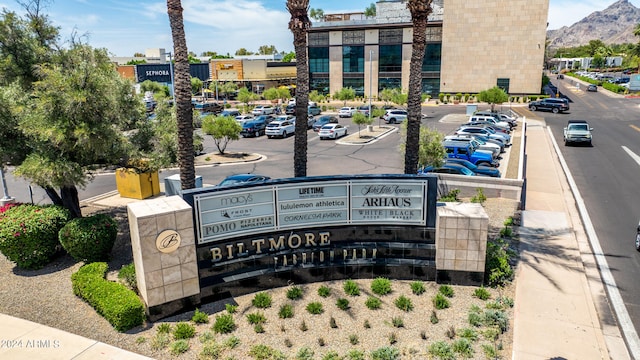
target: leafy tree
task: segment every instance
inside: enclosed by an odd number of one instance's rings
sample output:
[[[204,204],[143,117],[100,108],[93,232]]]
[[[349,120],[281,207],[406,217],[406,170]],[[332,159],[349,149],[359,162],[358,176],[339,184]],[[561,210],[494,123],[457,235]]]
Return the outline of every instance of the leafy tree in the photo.
[[[365,7],[364,15],[367,17],[375,17],[376,15],[376,7],[374,3],[371,3],[366,9]]]
[[[141,83],[140,84],[140,88],[143,93],[149,91],[155,94],[158,93],[164,93],[164,91],[163,87],[160,83],[149,80],[146,80]]]
[[[308,16],[309,6],[309,0],[287,0],[286,7],[291,16],[288,26],[293,35],[293,41],[296,58],[296,114],[294,148],[294,177],[306,177],[307,173],[307,138],[308,110],[307,106],[309,98],[309,71],[307,51],[307,31],[311,26],[311,22]]]
[[[191,77],[190,81],[191,83],[191,93],[194,95],[201,92],[203,87],[203,81],[196,77]]]
[[[190,64],[199,63],[201,62],[200,59],[198,59],[194,53],[189,53],[188,56],[188,63]]]
[[[135,52],[133,55],[133,57],[146,57],[145,54],[139,52]]]
[[[314,90],[309,93],[308,98],[311,101],[317,102],[321,102],[325,100],[327,98],[322,94],[317,91],[318,90]]]
[[[174,77],[174,90],[176,107],[178,143],[178,163],[180,170],[180,179],[183,190],[195,188],[195,171],[193,137],[193,112],[191,104],[190,79],[190,69],[185,35],[184,31],[183,10],[180,0],[167,0],[167,9],[174,47],[175,58]]]
[[[407,93],[403,93],[400,89],[393,89],[392,94],[391,101],[395,104],[401,106],[406,104],[408,100],[408,95]],[[420,103],[422,103],[422,97],[420,97]]]
[[[606,44],[602,41],[598,39],[593,39],[595,40],[590,40],[588,45],[589,53],[590,56],[594,56],[597,52],[598,48],[602,47],[606,47]]]
[[[358,125],[358,130],[360,133],[360,126],[363,125],[371,125],[373,121],[372,117],[365,116],[363,113],[357,112],[353,115],[352,120],[353,122]],[[361,137],[361,135],[358,136]]]
[[[235,55],[240,56],[253,55],[254,53],[249,51],[245,48],[241,48],[237,50],[236,49]]]
[[[438,167],[442,166],[443,162],[447,155],[444,147],[442,144],[444,137],[442,133],[437,130],[425,127],[420,127],[419,154],[418,167],[431,166]]]
[[[508,94],[502,89],[497,86],[490,89],[481,91],[477,96],[477,99],[481,102],[485,102],[491,104],[491,111],[494,111],[495,107],[495,104],[500,104],[508,101]]]
[[[380,99],[381,100],[385,102],[385,105],[388,105],[392,100],[394,92],[393,89],[389,88],[386,88],[381,91],[380,92],[378,96]]]
[[[271,88],[267,89],[263,92],[262,96],[266,99],[269,100],[274,100],[279,99],[278,93],[278,89],[274,87]]]
[[[271,55],[276,54],[278,53],[276,47],[273,45],[263,45],[259,47],[258,52],[261,55]]]
[[[227,99],[229,95],[237,91],[238,87],[236,83],[232,82],[224,82],[226,83],[219,84],[218,89],[219,92],[225,96]]]
[[[324,16],[324,11],[321,9],[320,8],[316,9],[312,8],[310,11],[309,16],[314,19],[314,20],[319,21],[323,20]]]
[[[0,142],[0,168],[4,167],[4,163],[9,162],[16,164],[21,163],[27,154],[30,146],[27,137],[23,134],[18,125],[20,120],[21,109],[27,101],[28,95],[24,93],[17,81],[6,86],[0,86],[0,139],[7,139]],[[5,141],[10,139],[12,141]]]
[[[295,58],[295,54],[294,52],[290,52],[286,54],[285,54],[282,60],[282,62],[290,62],[294,60]]]
[[[259,95],[256,94],[250,91],[245,87],[243,87],[239,89],[237,97],[238,100],[248,106],[251,102],[259,99]]]
[[[346,87],[348,88],[343,88],[337,91],[333,96],[334,99],[343,101],[345,107],[346,105],[346,101],[355,99],[355,90],[350,87]]]
[[[242,128],[240,124],[232,117],[218,116],[220,117],[207,116],[203,121],[202,129],[205,134],[212,136],[215,144],[220,154],[224,154],[227,145],[230,141],[239,139]]]
[[[143,60],[131,60],[127,62],[126,61],[126,65],[132,65],[145,64],[147,63],[146,60],[142,59]]]

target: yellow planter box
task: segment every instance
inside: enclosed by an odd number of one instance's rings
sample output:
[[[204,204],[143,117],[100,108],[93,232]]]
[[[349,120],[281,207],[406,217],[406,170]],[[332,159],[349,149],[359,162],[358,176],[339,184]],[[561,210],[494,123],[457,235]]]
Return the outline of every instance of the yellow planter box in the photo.
[[[137,173],[135,170],[126,168],[120,168],[116,170],[116,183],[119,194],[123,197],[139,199],[143,199],[151,197],[160,193],[159,180],[158,172]]]

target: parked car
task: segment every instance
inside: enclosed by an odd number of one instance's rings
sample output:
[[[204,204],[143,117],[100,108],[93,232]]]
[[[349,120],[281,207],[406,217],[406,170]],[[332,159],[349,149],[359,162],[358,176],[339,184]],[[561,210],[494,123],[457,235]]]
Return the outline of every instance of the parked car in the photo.
[[[308,115],[307,120],[307,130],[312,128],[315,122],[315,117],[313,116]],[[296,119],[296,117],[293,117],[292,121],[295,125]]]
[[[492,153],[492,157],[495,159],[499,158],[502,150],[500,146],[495,144],[491,143],[482,142],[472,136],[456,135],[448,135],[450,136],[445,136],[444,140],[455,141],[465,141],[473,143],[476,148],[480,150],[484,150],[488,151]]]
[[[508,126],[506,128],[504,127],[499,126],[492,122],[483,120],[477,120],[479,121],[469,122],[462,125],[463,126],[473,126],[489,128],[497,132],[508,134],[510,133],[510,130]]]
[[[509,123],[512,128],[516,126],[517,126],[517,118],[508,114],[500,112],[495,111],[493,112],[489,110],[490,111],[478,111],[474,113],[474,115],[483,116],[492,116],[498,120],[499,121],[503,121]]]
[[[264,115],[274,114],[276,112],[275,111],[274,107],[267,105],[258,105],[252,110],[252,114],[255,116]]]
[[[467,168],[477,174],[493,177],[501,177],[501,173],[496,167],[488,166],[478,166],[464,159],[452,158],[448,158],[445,160],[445,164],[454,164],[461,165]]]
[[[418,174],[437,173],[470,176],[476,176],[476,173],[465,167],[461,165],[457,164],[449,163],[445,163],[440,167],[436,168],[429,166],[424,168],[420,170]]]
[[[273,115],[261,115],[254,118],[258,120],[263,120],[268,124],[276,119],[277,118]]]
[[[315,116],[320,114],[321,113],[321,109],[316,105],[309,105],[308,108],[308,114],[311,116]]]
[[[357,109],[352,107],[343,107],[339,110],[338,115],[340,118],[345,117],[352,117],[357,111]]]
[[[563,138],[565,146],[566,146],[572,143],[587,143],[590,147],[592,144],[592,135],[591,131],[593,130],[586,121],[582,120],[570,120],[567,125],[563,130]]]
[[[370,110],[374,110],[377,108],[376,105],[371,104],[371,109],[368,104],[363,104],[365,105],[361,105],[358,109],[358,113],[359,112],[365,115],[365,116],[369,116],[369,114]]]
[[[470,115],[469,122],[478,122],[476,121],[488,122],[492,124],[496,127],[508,130],[510,130],[513,128],[512,124],[506,121],[502,121],[497,115],[479,115],[475,114],[471,116]]]
[[[635,241],[636,250],[640,251],[640,223],[639,223],[637,228],[637,232],[636,236]]]
[[[540,110],[550,111],[554,113],[569,111],[570,108],[567,101],[559,98],[546,98],[541,100],[529,103],[529,109],[533,111]]]
[[[264,117],[261,117],[246,121],[242,125],[242,129],[240,135],[244,137],[257,137],[265,134],[265,130],[267,125],[266,119]]]
[[[406,110],[402,109],[390,109],[392,110],[387,110],[385,114],[383,115],[383,119],[385,123],[392,124],[405,121],[407,118],[408,114]]]
[[[223,109],[223,107],[217,103],[204,102],[196,102],[191,104],[194,105],[194,109],[198,110],[201,112],[208,112],[216,114],[220,113]]]
[[[255,118],[251,115],[238,115],[240,116],[236,116],[235,119],[237,121],[241,124],[242,124],[246,121],[253,119]]]
[[[499,166],[498,162],[494,160],[491,153],[478,150],[469,142],[455,141],[444,141],[443,144],[448,158],[459,158],[467,160],[476,165],[494,166],[495,167]]]
[[[587,87],[587,91],[590,92],[597,92],[597,86],[594,84],[589,84]]]
[[[220,114],[220,116],[236,117],[241,115],[240,111],[236,109],[225,109],[227,110],[223,110]]]
[[[326,115],[322,115],[324,116],[317,117],[315,118],[315,122],[312,127],[313,131],[318,132],[323,126],[328,124],[331,123],[338,123],[338,119],[334,116]]]
[[[511,138],[509,134],[496,132],[489,127],[469,126],[464,126],[464,125],[457,129],[455,134],[469,134],[473,135],[478,134],[487,136],[493,139],[497,139],[501,141],[507,146],[510,142]]]
[[[290,104],[286,106],[285,110],[285,114],[290,115],[295,115],[296,111],[296,107],[295,102],[292,104]]]
[[[238,174],[229,176],[217,185],[218,187],[249,183],[262,182],[266,181],[270,179],[270,177],[262,175],[254,174]]]
[[[346,136],[348,131],[347,128],[340,124],[331,123],[321,127],[318,133],[320,139],[336,139],[343,136]]]
[[[288,120],[277,120],[267,124],[265,132],[268,138],[279,137],[284,138],[291,134],[295,134],[295,127],[294,123]]]

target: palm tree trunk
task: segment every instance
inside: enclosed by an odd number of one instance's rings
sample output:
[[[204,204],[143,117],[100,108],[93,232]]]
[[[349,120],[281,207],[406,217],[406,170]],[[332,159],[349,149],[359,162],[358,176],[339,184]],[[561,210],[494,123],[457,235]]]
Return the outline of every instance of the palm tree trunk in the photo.
[[[292,32],[294,37],[294,47],[296,58],[296,69],[297,73],[296,90],[296,114],[294,148],[294,177],[307,177],[307,135],[308,113],[309,75],[307,51],[307,30],[311,27],[311,22],[308,17],[309,0],[287,0],[286,6],[291,15],[291,19],[289,23],[289,28]]]
[[[174,92],[178,131],[178,163],[180,170],[180,176],[182,190],[195,188],[195,172],[194,157],[193,134],[193,125],[191,101],[191,87],[188,54],[184,30],[181,0],[167,0],[167,5],[168,13],[174,46],[174,56],[175,60],[174,73]]]
[[[412,16],[413,28],[413,40],[410,64],[409,84],[407,105],[408,109],[407,128],[407,134],[405,152],[405,174],[416,174],[419,160],[419,139],[421,119],[422,66],[426,44],[426,28],[428,16],[431,12],[431,0],[409,0],[407,4]]]

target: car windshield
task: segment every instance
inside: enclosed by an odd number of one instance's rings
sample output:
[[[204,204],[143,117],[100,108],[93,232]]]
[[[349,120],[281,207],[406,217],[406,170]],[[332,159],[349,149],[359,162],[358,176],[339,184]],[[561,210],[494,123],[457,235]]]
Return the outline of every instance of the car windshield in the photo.
[[[583,131],[587,131],[588,129],[587,125],[585,124],[581,124],[577,125],[572,125],[571,124],[570,129],[574,130]]]

